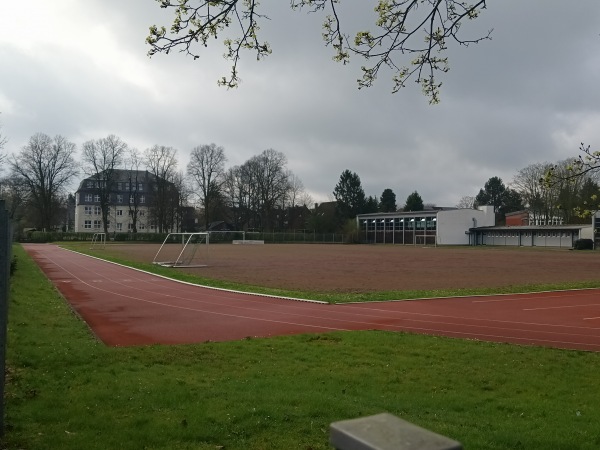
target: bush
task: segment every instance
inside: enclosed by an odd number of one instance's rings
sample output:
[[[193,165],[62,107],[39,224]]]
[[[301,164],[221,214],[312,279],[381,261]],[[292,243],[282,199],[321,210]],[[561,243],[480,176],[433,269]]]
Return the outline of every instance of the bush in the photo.
[[[594,247],[594,241],[591,239],[579,239],[575,241],[574,245],[574,249],[577,250],[592,250]]]

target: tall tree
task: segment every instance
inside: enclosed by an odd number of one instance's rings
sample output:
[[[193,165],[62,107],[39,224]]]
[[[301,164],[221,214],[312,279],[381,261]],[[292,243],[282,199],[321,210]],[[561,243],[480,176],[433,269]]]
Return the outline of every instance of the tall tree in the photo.
[[[131,227],[130,231],[137,234],[140,223],[141,215],[146,213],[141,207],[146,198],[146,191],[149,187],[147,178],[144,174],[148,173],[141,170],[143,164],[142,157],[138,149],[134,148],[130,148],[124,162],[126,169],[127,178],[126,182],[129,187],[128,211]]]
[[[470,2],[455,0],[419,0],[373,1],[368,3],[375,7],[376,15],[374,24],[367,24],[351,36],[344,31],[340,20],[343,7],[339,1],[325,0],[291,0],[291,7],[295,10],[306,8],[311,12],[325,13],[322,36],[326,44],[333,48],[335,60],[347,64],[351,55],[356,55],[367,61],[361,66],[362,76],[358,81],[360,88],[372,86],[382,67],[390,68],[393,73],[393,93],[404,87],[409,79],[414,79],[433,103],[439,102],[439,83],[435,75],[449,71],[448,60],[445,53],[449,45],[464,46],[490,38],[491,31],[472,38],[464,38],[462,34],[464,22],[477,18],[486,5],[486,0]],[[221,78],[218,83],[232,88],[239,84],[238,65],[243,50],[253,51],[259,60],[271,54],[270,44],[259,39],[260,22],[268,20],[257,0],[225,0],[217,2],[209,0],[157,0],[162,8],[172,9],[174,18],[170,27],[152,25],[146,41],[150,48],[149,55],[179,49],[195,59],[199,59],[199,51],[226,30],[234,35],[225,37],[224,42],[226,49],[225,56],[232,64],[230,75]],[[343,3],[349,9],[357,5]]]
[[[177,225],[174,221],[179,204],[178,193],[175,188],[174,180],[177,175],[177,150],[171,147],[156,145],[145,150],[144,155],[144,161],[149,171],[155,178],[153,182],[154,187],[152,208],[153,218],[158,228],[159,232],[163,233],[172,229]]]
[[[520,193],[524,203],[529,209],[530,214],[534,220],[542,218],[548,211],[548,206],[545,201],[547,194],[548,186],[541,182],[544,175],[550,167],[549,164],[536,163],[538,164],[532,164],[520,170],[515,176],[512,181],[512,186]]]
[[[522,210],[524,207],[523,203],[522,198],[519,192],[511,188],[507,188],[505,192],[503,197],[503,201],[500,210],[501,214],[505,215],[508,213]]]
[[[379,208],[379,203],[376,196],[368,196],[365,201],[365,205],[364,206],[360,212],[365,214],[374,213],[378,212]]]
[[[205,228],[207,231],[212,218],[210,213],[217,201],[222,196],[221,192],[223,184],[225,180],[225,163],[227,159],[225,155],[223,147],[212,144],[197,146],[192,150],[189,163],[187,167],[187,173],[191,178],[194,185],[199,191],[200,202],[204,210],[204,216]]]
[[[98,194],[100,198],[101,215],[104,232],[108,234],[109,220],[109,213],[111,202],[111,195],[115,189],[115,170],[119,168],[123,163],[127,148],[127,144],[114,134],[107,137],[88,141],[83,144],[82,153],[82,159],[84,171],[95,183],[95,190]]]
[[[382,212],[395,212],[397,209],[396,200],[396,196],[392,189],[386,188],[382,193],[380,198],[379,209]]]
[[[342,173],[338,182],[334,188],[333,195],[337,202],[337,208],[340,219],[344,222],[349,219],[354,219],[357,214],[361,213],[365,205],[366,199],[360,178],[356,173],[346,169]]]
[[[51,230],[55,223],[56,205],[63,190],[77,173],[77,165],[74,159],[76,145],[59,135],[52,138],[42,133],[37,133],[30,138],[28,144],[17,154],[12,157],[9,163],[13,174],[23,179],[28,188],[31,205],[38,213],[39,228]]]
[[[288,174],[289,173],[286,169],[287,159],[284,154],[268,148],[259,155],[252,158],[247,162],[248,166],[248,174],[256,185],[256,200],[262,227],[268,230],[273,229],[276,225],[275,208],[287,194],[289,189]]]
[[[422,198],[418,193],[419,192],[415,191],[409,195],[406,200],[404,208],[403,207],[404,211],[420,211],[424,210],[424,204]]]
[[[501,178],[497,177],[491,177],[485,184],[483,189],[480,190],[475,199],[475,201],[478,206],[483,205],[490,205],[494,207],[494,212],[498,212],[503,203],[503,198],[506,188]]]

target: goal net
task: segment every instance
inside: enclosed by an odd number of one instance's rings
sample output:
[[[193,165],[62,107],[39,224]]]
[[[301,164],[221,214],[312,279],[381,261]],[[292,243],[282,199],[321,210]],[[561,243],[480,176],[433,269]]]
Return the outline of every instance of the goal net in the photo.
[[[160,265],[166,267],[178,267],[182,268],[189,267],[205,267],[208,265],[209,233],[205,232],[196,232],[184,233],[181,232],[177,233],[169,233],[160,247],[153,260],[153,264]]]
[[[99,247],[104,248],[106,243],[106,233],[102,232],[98,232],[100,233],[94,233],[91,244],[90,249],[93,249]]]

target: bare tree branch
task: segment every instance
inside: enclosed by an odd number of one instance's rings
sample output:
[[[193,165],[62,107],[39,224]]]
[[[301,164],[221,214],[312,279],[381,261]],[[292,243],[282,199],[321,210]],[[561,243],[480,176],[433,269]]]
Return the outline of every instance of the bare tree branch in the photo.
[[[432,104],[440,102],[439,90],[442,84],[435,78],[449,70],[448,59],[445,54],[449,40],[462,47],[490,39],[491,31],[474,38],[462,37],[461,28],[464,20],[475,20],[486,6],[486,0],[477,0],[473,3],[459,0],[373,0],[377,17],[374,25],[354,33],[353,38],[343,32],[339,11],[341,0],[290,0],[291,9],[325,14],[322,35],[326,45],[334,49],[334,60],[347,65],[351,55],[362,57],[367,63],[361,67],[362,75],[357,81],[359,89],[372,86],[383,67],[391,69],[394,93],[406,86],[406,82],[411,79],[418,83]],[[226,50],[224,57],[232,62],[230,75],[220,78],[217,84],[236,88],[239,84],[238,64],[242,50],[254,52],[258,61],[271,54],[270,44],[259,40],[259,21],[270,19],[266,15],[259,13],[259,0],[224,0],[220,1],[200,0],[157,0],[162,8],[174,9],[174,20],[168,32],[165,26],[151,26],[146,42],[151,48],[147,54],[168,53],[175,48],[197,59],[200,57],[200,48],[208,46],[209,39],[216,39],[227,30],[233,37],[228,36],[223,40]]]

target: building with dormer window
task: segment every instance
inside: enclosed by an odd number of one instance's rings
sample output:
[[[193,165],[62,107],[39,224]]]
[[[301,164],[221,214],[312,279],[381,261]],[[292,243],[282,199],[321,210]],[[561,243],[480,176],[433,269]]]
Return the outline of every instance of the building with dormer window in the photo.
[[[109,199],[108,220],[108,233],[156,233],[161,231],[178,231],[178,193],[174,184],[159,178],[147,171],[142,171],[115,169],[111,178],[110,186],[106,188],[105,181],[99,176],[93,176],[82,180],[75,194],[75,232],[84,232],[95,233],[104,231],[101,207],[101,195],[105,192]]]

